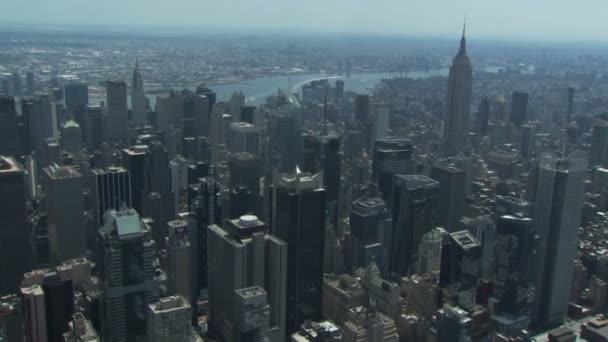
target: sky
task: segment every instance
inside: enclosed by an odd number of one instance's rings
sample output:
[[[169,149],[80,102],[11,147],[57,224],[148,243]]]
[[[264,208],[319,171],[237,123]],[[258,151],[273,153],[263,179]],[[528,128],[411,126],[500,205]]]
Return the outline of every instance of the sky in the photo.
[[[286,30],[291,31],[369,33],[415,35],[444,35],[459,32],[466,16],[468,36],[490,38],[608,41],[608,0],[365,0],[98,0],[0,0],[0,23],[60,24],[69,26],[148,27],[195,29],[209,28],[231,30]]]

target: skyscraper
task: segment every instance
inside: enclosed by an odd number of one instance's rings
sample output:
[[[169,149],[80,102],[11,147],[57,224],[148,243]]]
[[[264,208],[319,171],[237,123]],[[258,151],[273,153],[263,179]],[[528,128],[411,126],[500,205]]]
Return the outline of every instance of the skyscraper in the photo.
[[[86,236],[84,224],[84,207],[83,180],[81,174],[71,166],[62,166],[52,165],[44,168],[44,186],[46,198],[47,214],[47,219],[49,227],[49,240],[52,258],[56,261],[62,261],[79,257],[85,256],[86,250]]]
[[[150,187],[148,177],[150,166],[150,155],[148,146],[144,145],[138,145],[122,151],[122,166],[129,172],[131,179],[130,185],[131,187],[131,195],[133,208],[137,211],[143,213],[144,203],[147,196],[150,191]]]
[[[369,94],[358,94],[355,99],[355,121],[362,125],[367,125],[370,121],[371,117],[371,99]]]
[[[374,147],[372,173],[372,179],[379,187],[388,206],[392,207],[394,183],[394,176],[412,174],[416,173],[416,164],[412,157],[412,144],[410,140],[406,139],[382,139],[375,142]]]
[[[104,115],[101,106],[89,106],[91,105],[85,107],[83,133],[86,145],[89,151],[93,151],[99,147],[105,138],[105,130]]]
[[[73,154],[81,152],[82,147],[82,131],[80,126],[77,122],[73,120],[69,120],[63,125],[61,133],[61,145],[63,150]]]
[[[106,169],[95,169],[91,170],[91,176],[90,185],[93,214],[93,221],[96,227],[103,225],[102,219],[104,214],[110,209],[119,210],[123,205],[128,208],[132,207],[131,180],[129,172],[125,169],[121,167],[110,167]]]
[[[229,151],[232,153],[247,152],[258,156],[260,155],[261,139],[261,134],[260,129],[251,124],[243,122],[235,122],[230,124],[229,143]]]
[[[593,124],[592,129],[591,153],[590,156],[590,166],[592,167],[599,166],[604,168],[608,167],[608,120],[606,120],[602,117],[596,117]]]
[[[159,301],[149,304],[147,310],[148,322],[147,337],[146,341],[155,342],[161,342],[184,341],[182,342],[196,341],[194,335],[194,331],[190,321],[192,309],[191,305],[181,296],[172,296],[159,299]]]
[[[477,118],[478,132],[482,137],[488,135],[489,129],[490,107],[489,101],[487,97],[483,97],[478,107]]]
[[[28,96],[32,96],[36,90],[35,76],[33,72],[32,71],[28,71],[26,74],[26,84],[27,94]]]
[[[100,263],[99,267],[103,293],[102,303],[103,307],[102,328],[104,340],[117,341],[134,341],[145,337],[147,330],[147,306],[157,301],[159,296],[159,287],[154,277],[154,262],[155,244],[151,238],[148,229],[135,210],[129,209],[122,211],[110,211],[105,214],[104,224],[99,231],[100,253]]]
[[[111,140],[126,142],[128,141],[128,119],[127,96],[127,84],[123,81],[109,81],[106,83],[107,105],[107,138]]]
[[[245,104],[245,96],[242,92],[236,93],[238,92],[233,92],[229,102],[230,112],[234,121],[238,122],[243,121],[241,117],[241,110],[242,108]]]
[[[439,196],[437,224],[445,227],[449,232],[453,232],[458,229],[460,220],[464,213],[465,179],[466,176],[464,171],[450,164],[435,165],[431,169],[431,178],[439,182]]]
[[[0,95],[0,155],[18,156],[21,152],[22,148],[21,149],[17,115],[14,98],[7,96]]]
[[[538,326],[555,326],[560,324],[566,315],[574,261],[576,253],[586,175],[586,161],[575,154],[566,158],[560,158],[550,155],[543,155],[540,159],[538,181],[535,206],[535,221],[541,243],[540,247],[535,302],[534,323]]]
[[[136,61],[135,68],[133,72],[131,95],[132,117],[133,122],[136,126],[140,126],[144,124],[146,120],[146,100],[144,92],[143,83],[138,61]]]
[[[536,141],[535,137],[536,137],[535,127],[531,124],[522,124],[521,127],[521,135],[520,152],[523,157],[528,160],[532,158],[536,149]]]
[[[31,268],[30,245],[30,228],[28,222],[26,203],[26,176],[24,170],[13,158],[0,156],[0,192],[5,199],[0,207],[0,257],[1,262],[0,293],[4,294],[16,291],[24,273]]]
[[[209,137],[210,115],[210,105],[209,103],[210,99],[206,96],[197,94],[192,97],[193,105],[193,115],[195,122],[196,129],[195,130],[196,137],[200,136]]]
[[[322,187],[322,180],[319,174],[296,173],[291,175],[282,175],[277,181],[277,185],[274,191],[273,200],[274,204],[272,233],[286,242],[292,248],[288,248],[287,303],[287,330],[289,334],[295,332],[303,321],[309,319],[318,319],[321,315],[321,292],[323,277],[323,268],[325,237],[325,223],[326,191]]]
[[[396,175],[393,209],[393,226],[391,252],[391,274],[405,276],[412,267],[418,256],[418,248],[423,238],[430,230],[434,228],[438,210],[439,192],[439,182],[422,175]]]
[[[522,123],[526,121],[527,117],[528,97],[529,97],[528,93],[516,91],[512,95],[511,111],[510,120],[516,127],[520,127]]]
[[[260,161],[256,155],[244,152],[240,153],[231,154],[230,161],[230,186],[233,190],[238,187],[242,187],[251,193],[249,200],[237,204],[245,210],[242,214],[249,212],[261,214],[262,206],[260,202],[260,189],[261,167]]]
[[[470,60],[466,52],[465,28],[463,32],[458,53],[454,58],[450,69],[448,82],[446,118],[444,118],[443,147],[443,151],[446,156],[452,156],[462,151],[465,146],[465,141],[469,126],[469,121],[472,91],[472,68]]]
[[[418,260],[417,273],[421,275],[426,274],[431,274],[440,270],[442,249],[444,243],[444,239],[448,238],[449,233],[439,226],[431,230],[423,236],[418,249]]]
[[[246,287],[257,286],[264,288],[267,294],[270,312],[269,325],[273,331],[271,341],[283,341],[286,333],[285,329],[286,317],[286,289],[288,256],[286,243],[267,232],[267,226],[255,216],[245,215],[237,219],[229,220],[221,227],[217,225],[210,225],[207,229],[208,238],[207,243],[209,259],[208,263],[210,331],[228,341],[238,341],[237,337],[239,328],[232,325],[246,312],[240,312],[235,305],[240,301],[236,292]]]
[[[83,82],[70,82],[65,84],[63,88],[64,96],[64,104],[67,109],[71,111],[77,106],[88,105],[89,101],[88,89],[88,85]]]
[[[172,295],[179,295],[191,302],[196,299],[195,296],[196,291],[192,288],[193,282],[193,274],[191,252],[192,254],[192,247],[188,239],[188,232],[189,228],[187,222],[183,220],[174,220],[167,222],[168,229],[168,236],[166,237],[167,261],[168,293]]]

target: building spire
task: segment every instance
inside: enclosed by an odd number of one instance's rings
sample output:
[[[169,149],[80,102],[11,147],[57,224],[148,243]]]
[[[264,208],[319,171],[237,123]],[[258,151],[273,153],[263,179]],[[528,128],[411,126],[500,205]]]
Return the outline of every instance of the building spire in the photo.
[[[465,38],[466,32],[466,18],[465,16],[464,21],[462,33],[462,37],[461,37],[459,53],[462,54],[466,54],[466,36]]]

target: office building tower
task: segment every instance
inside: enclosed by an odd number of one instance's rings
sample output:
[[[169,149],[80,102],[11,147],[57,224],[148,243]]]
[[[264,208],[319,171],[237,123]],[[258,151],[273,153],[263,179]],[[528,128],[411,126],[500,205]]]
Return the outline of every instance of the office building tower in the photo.
[[[148,193],[150,192],[150,186],[148,180],[150,167],[150,155],[148,146],[144,145],[138,145],[122,151],[122,166],[129,172],[131,179],[130,185],[131,187],[131,193],[132,205],[135,210],[143,213],[144,203]]]
[[[234,189],[239,188],[246,189],[244,190],[250,192],[251,196],[244,202],[240,202],[239,205],[243,207],[244,213],[252,213],[261,214],[262,207],[260,202],[261,198],[260,188],[261,168],[260,161],[257,156],[246,152],[241,153],[235,153],[230,156],[230,187]]]
[[[136,60],[135,68],[133,72],[131,94],[132,119],[134,123],[137,127],[142,126],[146,121],[146,116],[147,112],[146,107],[146,98],[144,92],[143,81],[141,73],[139,69],[139,64]]]
[[[193,107],[193,116],[195,120],[195,125],[196,129],[195,132],[196,136],[202,136],[207,137],[209,136],[210,122],[210,107],[209,98],[203,95],[195,95],[192,97]]]
[[[21,75],[17,72],[12,73],[12,81],[13,95],[17,97],[19,97],[22,95],[22,91],[23,87]]]
[[[45,301],[44,293],[40,285],[31,285],[33,286],[23,287],[20,290],[23,305],[24,319],[25,341],[40,342],[48,341],[46,325],[46,318]]]
[[[150,173],[149,177],[150,185],[150,192],[157,192],[162,196],[164,216],[166,220],[173,220],[176,214],[175,210],[174,195],[171,188],[171,178],[169,166],[168,154],[166,149],[160,141],[152,141],[149,146],[150,156]]]
[[[204,96],[208,98],[208,103],[209,107],[208,108],[207,113],[211,113],[214,106],[217,100],[217,96],[215,92],[204,84],[201,84],[197,86],[195,93],[196,95],[200,95]]]
[[[29,71],[26,74],[26,83],[27,95],[32,97],[36,90],[35,75],[33,72]]]
[[[572,117],[574,110],[574,98],[575,90],[577,90],[573,87],[568,87],[567,92],[567,108],[566,117],[567,123],[573,122],[572,121]]]
[[[73,284],[71,280],[62,280],[57,272],[50,272],[44,275],[44,279],[42,283],[42,289],[44,293],[46,315],[47,337],[49,342],[63,342],[63,334],[69,330],[69,323],[74,312],[74,297]]]
[[[528,100],[529,96],[528,93],[523,92],[515,91],[512,95],[510,122],[516,127],[520,127],[522,123],[528,120],[527,115]]]
[[[101,341],[93,325],[81,312],[76,312],[72,317],[72,321],[69,323],[70,329],[69,331],[63,334],[64,342],[97,342]]]
[[[369,124],[371,117],[371,98],[369,94],[358,94],[355,99],[355,121],[360,124]]]
[[[64,103],[65,108],[70,111],[79,106],[85,106],[89,104],[88,85],[83,82],[68,82],[70,83],[65,83],[63,87]]]
[[[1,260],[10,261],[2,263],[2,277],[0,277],[0,294],[15,293],[24,273],[29,270],[31,266],[30,245],[30,227],[28,223],[26,200],[26,175],[24,170],[13,158],[0,156],[0,192],[7,200],[0,207],[0,256]]]
[[[375,261],[384,276],[388,274],[390,259],[390,253],[393,239],[392,232],[392,223],[391,214],[381,197],[379,193],[371,191],[369,193],[358,199],[353,202],[350,217],[350,226],[351,230],[347,242],[347,253],[346,263],[349,270],[367,266],[370,262]]]
[[[396,175],[395,180],[395,189],[393,207],[393,226],[392,230],[390,273],[397,275],[404,276],[409,273],[418,257],[418,248],[424,236],[436,226],[437,209],[439,198],[439,182],[422,175]]]
[[[481,137],[488,136],[489,130],[490,106],[489,101],[487,97],[483,97],[478,107],[477,116],[477,131]]]
[[[470,232],[481,244],[481,266],[480,275],[483,279],[488,280],[493,279],[495,270],[495,248],[497,236],[497,230],[492,218],[488,215],[481,215],[483,216],[471,217],[463,217],[461,220],[462,227]]]
[[[322,180],[319,174],[296,173],[292,175],[282,175],[277,181],[277,185],[274,189],[273,200],[272,233],[286,242],[290,246],[298,246],[288,250],[287,299],[287,332],[291,334],[297,330],[301,323],[308,319],[319,319],[321,314],[321,291],[323,276],[323,267],[325,239],[325,225],[326,191],[322,187]]]
[[[181,127],[181,121],[183,117],[184,107],[184,98],[179,92],[171,91],[167,96],[158,96],[156,99],[156,105],[155,109],[156,115],[156,129],[165,132],[170,126],[177,127]]]
[[[104,214],[109,210],[118,210],[124,206],[128,208],[132,207],[131,180],[129,172],[125,169],[121,167],[111,167],[104,169],[95,169],[91,170],[91,179],[89,185],[91,193],[91,197],[93,213],[93,222],[96,227],[103,225],[102,219]]]
[[[462,151],[466,144],[465,140],[469,129],[469,121],[472,91],[472,69],[471,62],[466,52],[466,44],[464,27],[458,54],[454,58],[450,69],[448,82],[446,117],[444,118],[443,137],[443,151],[445,156],[452,156]]]
[[[379,185],[380,190],[389,207],[392,207],[392,201],[395,175],[401,175],[414,174],[416,170],[415,163],[412,159],[412,144],[410,140],[406,139],[386,139],[376,141],[374,146],[372,176],[373,182]]]
[[[148,305],[147,311],[148,321],[147,337],[146,341],[153,342],[172,342],[185,341],[183,342],[197,341],[195,332],[191,324],[191,318],[192,306],[181,296],[176,296],[164,297],[157,301]]]
[[[283,341],[285,337],[286,308],[289,298],[286,293],[288,265],[287,244],[274,236],[268,234],[266,224],[255,216],[245,215],[238,219],[227,220],[222,227],[214,224],[207,227],[207,236],[209,296],[209,330],[227,341],[238,341],[239,327],[232,324],[242,320],[244,312],[240,312],[237,308],[239,302],[245,304],[247,300],[237,293],[241,289],[254,286],[264,288],[267,294],[269,309],[269,325],[272,332],[271,341]]]
[[[560,324],[566,315],[574,261],[577,249],[577,241],[581,215],[586,174],[586,161],[576,155],[565,158],[560,158],[550,155],[542,155],[540,161],[535,206],[535,221],[541,243],[540,249],[535,301],[534,323],[538,326],[555,326]]]
[[[259,128],[251,124],[243,122],[235,122],[230,124],[229,141],[229,152],[234,153],[247,152],[259,156],[261,149],[261,132]]]
[[[303,144],[299,127],[296,117],[293,115],[283,115],[276,115],[271,117],[271,147],[277,160],[280,172],[293,172],[297,164],[300,164],[300,160],[302,152],[302,144]]]
[[[418,257],[417,274],[421,275],[428,274],[434,274],[440,270],[442,249],[444,244],[444,241],[450,234],[444,229],[440,227],[436,227],[429,231],[428,233],[424,234],[418,248]]]
[[[192,270],[193,272],[191,255],[192,248],[188,238],[188,232],[189,228],[187,222],[183,220],[174,220],[167,222],[168,229],[168,233],[166,245],[167,253],[167,265],[168,293],[172,295],[179,295],[191,302],[194,299],[196,291],[192,288],[193,283]]]
[[[467,342],[472,340],[472,329],[473,321],[469,316],[467,312],[459,307],[450,305],[444,305],[442,309],[439,310],[439,315],[436,328],[438,341],[444,341]]]
[[[256,106],[246,105],[241,107],[241,121],[244,122],[251,123],[249,124],[254,124]]]
[[[389,126],[389,105],[384,103],[380,104],[376,104],[374,107],[374,113],[372,125],[372,141],[375,141],[379,139],[383,139],[387,137]]]
[[[537,245],[536,230],[532,219],[522,215],[509,215],[499,216],[497,220],[496,260],[496,283],[495,294],[499,301],[495,307],[498,314],[518,316],[531,314],[533,295],[532,287],[534,276],[534,262]]]
[[[233,93],[230,99],[229,104],[230,114],[232,115],[233,121],[239,122],[243,121],[241,117],[241,112],[242,108],[245,104],[245,95],[241,92],[238,93],[234,92]]]
[[[104,340],[117,341],[133,341],[143,338],[146,334],[147,319],[145,314],[147,305],[158,301],[159,287],[157,282],[154,278],[154,265],[155,243],[151,238],[148,229],[134,209],[128,209],[121,211],[110,211],[105,214],[104,225],[99,231],[100,253],[100,259],[101,263],[97,266],[100,271],[100,279],[103,286],[103,300],[102,335]]]
[[[235,320],[236,335],[233,341],[269,341],[269,306],[267,303],[267,295],[263,288],[256,286],[240,289],[235,291],[235,302],[236,322]]]
[[[344,151],[344,155],[346,160],[351,160],[362,157],[363,149],[363,136],[360,130],[350,130],[345,132]]]
[[[55,108],[52,104],[50,95],[36,95],[32,101],[27,100],[22,102],[22,109],[25,121],[26,121],[29,133],[31,148],[39,154],[43,154],[45,141],[49,138],[57,137],[57,120]]]
[[[22,150],[19,133],[18,121],[14,98],[12,97],[0,95],[0,155],[15,156],[20,155]]]
[[[398,342],[399,338],[396,325],[393,319],[380,312],[375,311],[374,308],[368,308],[361,306],[350,309],[349,314],[350,318],[343,326],[343,330],[342,341],[346,342],[369,341]]]
[[[534,155],[536,148],[536,134],[535,127],[531,124],[522,124],[521,127],[521,133],[520,154],[527,160],[531,159]]]
[[[82,148],[82,131],[80,126],[77,122],[73,120],[69,120],[63,125],[61,133],[61,145],[63,150],[73,154],[79,153]]]
[[[481,243],[468,231],[464,230],[448,234],[449,238],[445,240],[442,249],[439,283],[440,287],[455,286],[460,290],[468,290],[476,287],[479,279],[481,268]]]
[[[91,105],[85,107],[83,130],[83,133],[87,149],[91,151],[98,149],[105,138],[105,121],[103,112],[103,108],[99,106],[89,106]]]
[[[439,201],[437,209],[437,224],[444,227],[451,232],[458,230],[460,220],[464,213],[465,180],[466,176],[464,171],[452,165],[439,164],[432,167],[430,177],[439,183]]]
[[[75,169],[71,166],[63,166],[51,165],[43,169],[44,181],[44,188],[46,197],[47,215],[47,219],[49,230],[49,241],[51,249],[51,255],[54,260],[61,261],[84,256],[86,252],[86,237],[84,223],[84,205],[83,182],[82,175]]]
[[[303,144],[304,150],[303,156],[302,171],[314,174],[315,173],[323,172],[323,184],[326,190],[326,196],[328,216],[331,224],[336,225],[338,213],[338,203],[340,191],[341,161],[340,147],[341,143],[341,138],[338,134],[332,133],[323,133],[321,134],[312,134],[304,135]]]
[[[335,82],[336,94],[336,98],[340,99],[343,98],[344,94],[344,81],[342,80],[338,80]]]
[[[107,108],[107,137],[108,139],[117,141],[128,142],[128,119],[127,96],[127,84],[123,81],[108,81],[106,84]]]
[[[604,168],[608,167],[608,120],[604,120],[604,118],[596,117],[593,124],[592,129],[591,154],[590,152],[590,166],[593,167],[599,166]]]

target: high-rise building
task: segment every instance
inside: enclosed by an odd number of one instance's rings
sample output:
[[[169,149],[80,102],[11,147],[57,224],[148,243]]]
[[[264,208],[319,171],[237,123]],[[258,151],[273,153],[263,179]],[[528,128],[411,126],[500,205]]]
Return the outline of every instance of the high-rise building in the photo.
[[[267,294],[269,309],[269,325],[272,332],[271,341],[283,341],[286,333],[285,327],[286,319],[286,303],[289,299],[286,294],[287,268],[288,259],[287,252],[287,243],[267,233],[267,226],[255,216],[245,215],[240,218],[226,221],[223,226],[211,225],[207,227],[207,248],[209,257],[208,266],[210,331],[228,341],[237,341],[236,337],[239,332],[239,326],[233,326],[245,312],[239,312],[235,306],[239,301],[237,292],[241,289],[253,286],[258,286],[264,288]]]
[[[156,99],[156,106],[155,110],[156,114],[156,128],[161,131],[166,131],[170,126],[177,127],[181,127],[181,119],[183,118],[184,106],[184,98],[179,92],[172,91],[166,96],[158,96]]]
[[[83,182],[82,176],[76,169],[71,166],[62,166],[52,165],[44,168],[44,186],[46,198],[47,215],[47,219],[49,230],[49,240],[52,258],[56,261],[62,261],[79,257],[85,256],[86,250],[86,236],[84,222],[84,205]]]
[[[238,204],[244,210],[243,214],[247,212],[261,214],[262,207],[260,201],[261,197],[260,190],[261,166],[259,158],[253,154],[244,152],[240,153],[231,154],[230,161],[230,186],[233,190],[238,187],[243,188],[252,193],[249,199]]]
[[[191,253],[192,253],[192,247],[188,237],[188,222],[181,220],[174,220],[167,222],[168,229],[168,233],[166,245],[167,253],[167,266],[168,288],[168,293],[172,295],[180,295],[191,303],[194,298],[196,291],[192,288],[193,282],[192,272],[193,273]]]
[[[20,142],[21,138],[19,135],[18,121],[14,98],[13,97],[0,95],[0,155],[18,156],[22,150]]]
[[[99,231],[100,253],[100,278],[103,289],[103,306],[102,329],[104,340],[117,341],[134,341],[145,337],[147,330],[147,318],[146,314],[147,306],[157,301],[159,297],[159,286],[154,277],[154,265],[155,243],[151,238],[148,229],[135,210],[129,209],[122,211],[110,211],[105,214],[104,225]]]
[[[33,96],[36,90],[35,75],[33,72],[29,71],[26,74],[26,83],[27,95],[29,96]]]
[[[107,138],[111,140],[127,142],[128,140],[128,119],[127,96],[127,84],[123,81],[109,81],[106,83],[107,105]]]
[[[470,232],[481,244],[481,265],[480,276],[485,280],[493,279],[495,271],[495,248],[497,236],[496,226],[492,218],[488,214],[475,217],[463,217],[461,220],[462,227]]]
[[[379,185],[379,188],[383,195],[383,197],[389,206],[392,207],[394,180],[395,175],[401,175],[414,174],[416,171],[416,163],[412,159],[412,144],[410,140],[406,139],[383,139],[375,142],[374,146],[372,176],[373,182]]]
[[[150,186],[148,181],[150,165],[150,155],[148,146],[144,145],[138,145],[122,151],[122,166],[129,172],[131,179],[130,185],[131,187],[131,195],[133,208],[138,212],[142,212],[143,214],[144,203],[150,190]]]
[[[396,175],[393,209],[393,224],[391,252],[391,262],[390,273],[403,276],[407,275],[417,259],[419,246],[424,236],[435,227],[437,214],[437,207],[439,199],[439,182],[422,175]]]
[[[22,101],[22,109],[27,128],[31,148],[39,154],[43,154],[45,141],[49,138],[57,137],[57,120],[55,108],[52,104],[50,95],[45,94],[35,95],[33,100]]]
[[[6,199],[0,207],[0,260],[5,260],[2,264],[2,277],[0,277],[0,294],[15,293],[24,273],[31,268],[30,245],[30,228],[28,222],[26,202],[26,175],[23,169],[13,158],[0,156],[0,192]]]
[[[95,169],[91,170],[91,176],[90,185],[93,214],[93,221],[96,227],[103,225],[102,219],[104,214],[111,209],[118,210],[124,206],[128,208],[132,207],[131,180],[129,172],[125,169],[121,167],[111,167],[104,169]]]
[[[389,105],[385,103],[380,104],[376,104],[374,107],[375,112],[373,117],[372,128],[372,141],[386,138],[388,133],[389,125]]]
[[[242,108],[245,104],[245,96],[242,92],[236,93],[238,92],[233,92],[232,96],[231,96],[229,104],[230,114],[232,115],[233,121],[234,121],[238,122],[243,121],[241,117],[241,112]]]
[[[23,304],[24,317],[25,341],[40,342],[48,341],[46,326],[46,314],[43,289],[39,284],[26,287],[22,287],[20,291]]]
[[[475,288],[479,279],[481,268],[481,243],[468,231],[464,230],[449,234],[449,239],[444,240],[444,244],[442,247],[442,251],[439,283],[440,287],[445,287],[449,285],[456,286],[460,290],[465,290]]]
[[[157,192],[162,196],[164,216],[167,221],[174,219],[176,214],[174,203],[174,195],[171,188],[171,178],[169,166],[169,162],[167,150],[160,141],[153,141],[149,144],[150,158],[150,172],[149,176],[150,192]]]
[[[193,105],[193,116],[195,120],[195,124],[196,128],[195,133],[197,137],[200,136],[209,137],[210,121],[210,99],[204,95],[195,95],[192,97]]]
[[[278,164],[280,172],[293,172],[297,164],[299,164],[301,159],[303,143],[301,137],[300,129],[296,117],[293,115],[280,114],[271,117],[271,146]]]
[[[514,91],[512,95],[510,122],[514,124],[516,127],[520,127],[522,123],[528,119],[527,116],[528,99],[529,97],[528,93],[518,91]]]
[[[232,153],[247,152],[259,156],[261,149],[261,132],[259,128],[251,124],[243,122],[235,122],[230,124],[229,142],[229,151]]]
[[[139,64],[136,60],[135,68],[133,72],[131,94],[132,118],[133,121],[136,126],[142,126],[146,121],[146,98],[144,92],[143,82],[141,73],[139,69]]]
[[[390,251],[393,243],[391,213],[387,208],[379,193],[370,192],[353,202],[350,217],[350,234],[347,240],[347,256],[346,260],[347,266],[351,271],[357,268],[367,266],[373,259],[383,274],[387,276],[390,262]]]
[[[399,336],[397,333],[397,328],[394,320],[382,313],[362,306],[351,308],[349,315],[349,320],[343,326],[343,335],[341,340],[345,342],[374,341],[395,342],[399,341]]]
[[[604,168],[608,167],[608,121],[598,117],[599,118],[595,118],[592,128],[592,137],[590,159],[590,166],[592,167],[599,166]]]
[[[22,298],[19,297],[18,293],[13,294],[0,297],[0,335],[7,341],[24,341],[23,320],[23,303]]]
[[[442,249],[444,241],[449,234],[446,230],[440,227],[435,227],[423,236],[418,249],[418,262],[417,273],[421,275],[426,274],[432,274],[440,270]]]
[[[63,125],[61,133],[61,144],[63,150],[73,154],[81,152],[82,147],[82,131],[80,126],[77,122],[73,120],[69,120]]]
[[[323,277],[323,267],[325,239],[326,205],[326,191],[322,187],[322,180],[319,174],[296,173],[292,175],[283,175],[277,181],[277,185],[274,191],[273,198],[272,233],[286,242],[290,246],[297,246],[288,249],[287,300],[287,332],[291,334],[297,330],[301,323],[308,319],[318,319],[321,315],[321,292]]]
[[[437,210],[438,214],[437,219],[437,224],[444,227],[451,232],[457,231],[460,224],[460,220],[464,213],[465,180],[466,176],[464,171],[450,164],[440,164],[432,167],[430,177],[439,183],[439,200]]]
[[[465,31],[463,27],[463,32],[458,53],[454,58],[450,69],[448,81],[447,102],[446,117],[444,118],[443,147],[443,151],[446,156],[452,156],[462,151],[465,146],[465,141],[469,128],[469,122],[472,91],[472,69],[471,62],[466,52],[466,46]]]
[[[523,157],[528,160],[532,158],[536,149],[536,134],[535,127],[531,124],[522,124],[521,127],[521,135],[520,152]]]
[[[88,89],[88,85],[83,82],[70,82],[64,84],[63,88],[64,98],[64,104],[67,109],[71,111],[74,107],[88,105],[89,101]]]
[[[95,329],[92,324],[81,312],[77,312],[72,316],[72,320],[69,324],[71,330],[63,334],[64,342],[99,342],[100,340]]]
[[[12,75],[12,81],[13,95],[18,97],[22,95],[22,93],[23,85],[21,76],[18,72],[14,72]]]
[[[103,111],[103,108],[99,106],[89,106],[91,105],[85,107],[83,130],[84,139],[88,150],[93,151],[97,149],[105,139],[105,123]]]
[[[477,131],[482,137],[488,135],[489,131],[490,106],[488,97],[483,97],[478,107],[477,118]]]
[[[155,302],[148,305],[147,312],[148,320],[147,337],[146,341],[155,342],[170,342],[185,341],[183,342],[197,341],[195,333],[191,323],[191,319],[192,306],[181,296],[177,295],[163,298]]]
[[[366,125],[370,122],[371,116],[371,98],[369,94],[358,94],[355,99],[355,121],[360,124]]]
[[[241,107],[241,121],[244,122],[251,123],[249,124],[254,124],[256,106],[246,105]]]
[[[445,341],[466,342],[472,340],[471,331],[472,330],[473,320],[469,317],[468,312],[456,306],[449,305],[445,305],[439,312],[436,331],[437,331],[437,341]]]
[[[560,324],[566,315],[574,261],[577,249],[577,240],[580,223],[586,175],[586,161],[576,155],[565,158],[560,158],[550,155],[543,155],[540,159],[538,181],[535,205],[535,221],[541,243],[538,255],[539,259],[535,301],[534,323],[538,326],[555,326]]]
[[[267,294],[261,286],[255,286],[236,290],[235,301],[235,306],[236,318],[235,322],[236,334],[234,341],[269,341],[269,306],[267,302]]]

